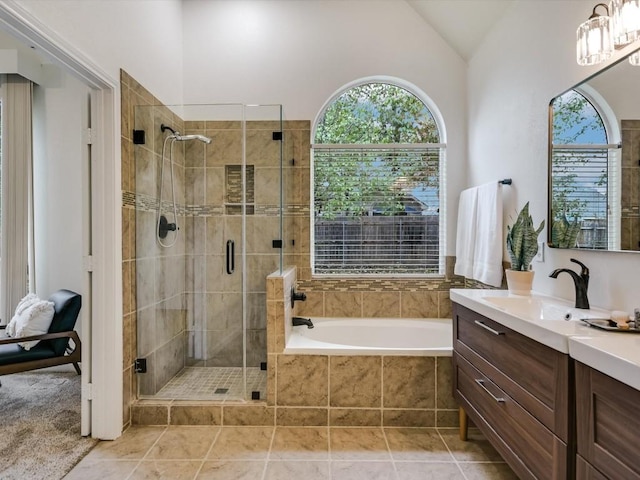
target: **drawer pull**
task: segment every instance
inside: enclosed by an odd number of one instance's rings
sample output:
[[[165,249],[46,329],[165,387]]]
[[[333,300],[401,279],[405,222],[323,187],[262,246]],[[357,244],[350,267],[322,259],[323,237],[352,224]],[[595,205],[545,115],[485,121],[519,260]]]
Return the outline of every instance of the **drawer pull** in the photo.
[[[492,333],[495,335],[504,335],[504,332],[501,332],[494,329],[490,327],[483,322],[476,320],[474,320],[474,323],[479,326]]]
[[[498,403],[505,403],[505,399],[502,397],[496,397],[492,392],[488,390],[484,383],[484,379],[475,379],[475,382],[484,390]]]

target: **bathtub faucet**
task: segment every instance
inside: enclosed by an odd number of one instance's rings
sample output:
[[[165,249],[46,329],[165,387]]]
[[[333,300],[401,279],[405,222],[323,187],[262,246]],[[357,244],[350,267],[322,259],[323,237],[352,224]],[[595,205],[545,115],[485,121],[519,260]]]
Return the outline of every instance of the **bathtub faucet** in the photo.
[[[307,325],[307,328],[312,329],[310,328],[315,328],[310,318],[309,319],[300,317],[293,317],[292,320],[292,325],[295,326]]]
[[[296,301],[306,301],[306,294],[302,292],[297,292],[295,291],[295,287],[291,287],[291,307],[294,308],[295,302]]]

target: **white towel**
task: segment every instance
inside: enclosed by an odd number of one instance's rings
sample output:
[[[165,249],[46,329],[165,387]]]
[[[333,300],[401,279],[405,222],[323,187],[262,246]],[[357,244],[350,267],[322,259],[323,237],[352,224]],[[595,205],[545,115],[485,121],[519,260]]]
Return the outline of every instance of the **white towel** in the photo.
[[[473,258],[473,271],[472,278],[486,284],[498,287],[501,285],[503,273],[502,263],[503,245],[502,230],[503,208],[501,191],[498,182],[494,181],[477,187],[475,243]]]
[[[454,273],[468,278],[473,278],[473,270],[476,235],[476,209],[478,194],[478,188],[474,187],[461,192],[458,210],[458,217],[456,237],[456,261],[454,269]]]

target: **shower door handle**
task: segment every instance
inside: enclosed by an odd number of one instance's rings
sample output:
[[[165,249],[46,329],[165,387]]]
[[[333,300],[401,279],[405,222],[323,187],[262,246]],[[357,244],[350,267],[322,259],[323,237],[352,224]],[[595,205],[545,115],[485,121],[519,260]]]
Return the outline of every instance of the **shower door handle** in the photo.
[[[226,270],[229,275],[233,273],[235,268],[235,262],[234,258],[235,252],[235,244],[233,240],[228,240],[226,246]]]

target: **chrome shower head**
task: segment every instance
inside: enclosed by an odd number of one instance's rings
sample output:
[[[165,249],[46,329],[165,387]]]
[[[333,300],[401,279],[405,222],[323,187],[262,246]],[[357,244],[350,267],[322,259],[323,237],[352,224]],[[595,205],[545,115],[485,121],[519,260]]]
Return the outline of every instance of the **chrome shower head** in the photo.
[[[197,134],[187,135],[181,135],[177,132],[174,137],[175,137],[175,139],[179,141],[198,140],[206,144],[210,144],[212,140],[208,137],[201,135]]]

